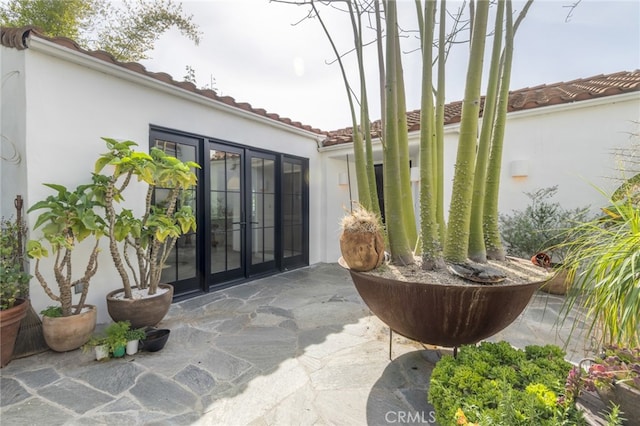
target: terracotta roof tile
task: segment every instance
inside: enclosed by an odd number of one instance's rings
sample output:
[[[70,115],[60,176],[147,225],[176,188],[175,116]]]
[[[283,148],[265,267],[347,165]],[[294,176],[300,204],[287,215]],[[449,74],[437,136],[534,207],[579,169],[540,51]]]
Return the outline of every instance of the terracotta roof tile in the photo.
[[[72,40],[62,37],[49,37],[33,26],[18,27],[0,27],[0,45],[21,50],[28,48],[27,39],[34,37],[46,40],[98,59],[163,82],[197,94],[249,112],[305,130],[325,136],[329,133],[298,122],[293,122],[287,118],[281,118],[278,114],[268,113],[262,108],[254,108],[247,102],[238,102],[230,96],[219,96],[213,91],[209,89],[198,89],[193,83],[174,80],[169,74],[161,72],[149,72],[142,64],[131,62],[126,63],[118,61],[109,53],[102,51],[89,51],[82,48]]]
[[[352,127],[326,132],[279,115],[275,113],[270,113],[261,108],[255,108],[245,102],[238,102],[230,96],[219,96],[215,91],[208,89],[198,89],[193,83],[175,81],[168,73],[147,71],[143,65],[133,62],[125,63],[117,61],[109,53],[102,51],[86,51],[72,40],[62,37],[47,37],[32,25],[18,28],[4,27],[0,28],[0,44],[20,50],[28,48],[27,41],[29,37],[38,37],[98,59],[217,101],[298,128],[327,136],[322,146],[328,146],[352,142]],[[510,92],[508,111],[512,112],[615,95],[640,90],[640,70],[630,72],[626,71],[547,85],[543,84]],[[445,104],[445,125],[459,122],[461,117],[462,101]],[[409,131],[417,131],[420,127],[420,110],[406,112]],[[376,120],[371,125],[372,138],[380,137],[382,130],[381,120]],[[483,97],[481,107],[482,111]]]
[[[510,92],[508,111],[512,112],[554,105],[569,103],[636,91],[640,91],[640,70],[634,71],[625,71],[612,74],[595,76],[571,81],[520,89]],[[352,142],[352,127],[331,131],[328,136],[323,142],[323,146],[328,146]],[[445,124],[451,124],[459,122],[461,117],[462,102],[458,101],[445,105]],[[420,130],[420,110],[407,112],[407,122],[409,131]],[[376,129],[373,136],[378,136],[381,125],[379,120],[372,123],[372,129]],[[484,102],[483,97],[481,105],[481,115]]]

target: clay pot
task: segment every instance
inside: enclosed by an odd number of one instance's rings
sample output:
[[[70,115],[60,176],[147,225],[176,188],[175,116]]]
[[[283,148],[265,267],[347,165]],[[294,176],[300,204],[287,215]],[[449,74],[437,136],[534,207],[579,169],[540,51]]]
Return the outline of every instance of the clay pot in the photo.
[[[0,367],[3,367],[11,361],[17,336],[20,328],[21,320],[25,317],[30,304],[29,300],[25,299],[17,299],[15,304],[12,308],[4,310],[0,310],[0,344],[1,348],[0,353]]]
[[[351,270],[359,272],[364,272],[372,270],[380,266],[384,259],[384,239],[381,232],[374,233],[370,232],[357,232],[344,230],[340,237],[340,247],[343,258]]]
[[[97,315],[97,311],[95,305],[84,305],[83,312],[77,315],[73,315],[65,317],[55,317],[43,316],[42,321],[43,333],[45,341],[50,348],[57,352],[64,352],[73,350],[79,348],[89,340],[95,329]]]
[[[114,296],[125,291],[121,289],[108,293],[106,297],[108,312],[113,321],[129,321],[132,329],[148,327],[152,327],[158,324],[168,312],[172,302],[174,290],[173,286],[168,284],[160,284],[159,288],[168,289],[164,293],[155,295],[151,297],[138,299],[126,299]]]

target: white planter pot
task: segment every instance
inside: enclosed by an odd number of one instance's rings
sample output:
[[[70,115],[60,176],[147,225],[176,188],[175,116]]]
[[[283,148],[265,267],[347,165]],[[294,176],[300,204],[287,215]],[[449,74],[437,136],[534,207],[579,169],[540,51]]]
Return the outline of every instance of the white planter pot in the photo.
[[[138,350],[139,340],[131,340],[133,341],[128,341],[126,347],[126,354],[128,355],[132,355],[136,354]]]
[[[99,360],[108,359],[109,357],[109,350],[108,345],[100,345],[94,347],[95,355],[96,360],[101,361]]]

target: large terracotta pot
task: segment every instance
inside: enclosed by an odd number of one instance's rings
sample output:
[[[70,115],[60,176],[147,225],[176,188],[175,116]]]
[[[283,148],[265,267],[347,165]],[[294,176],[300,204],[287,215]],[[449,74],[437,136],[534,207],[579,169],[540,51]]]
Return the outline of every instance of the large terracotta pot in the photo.
[[[168,284],[160,284],[158,288],[167,289],[164,293],[155,295],[147,298],[131,299],[127,299],[115,296],[124,291],[123,289],[116,290],[108,293],[106,297],[108,312],[111,318],[115,321],[123,321],[128,320],[131,324],[131,328],[136,328],[151,327],[157,325],[164,317],[167,313],[172,302],[174,289],[172,285]]]
[[[510,285],[478,285],[474,284],[458,285],[406,282],[383,278],[350,270],[350,274],[361,297],[373,313],[394,331],[408,338],[427,344],[450,347],[476,343],[495,334],[509,325],[519,316],[543,281]]]
[[[21,321],[25,316],[30,304],[29,299],[17,299],[15,304],[12,308],[4,310],[0,310],[0,368],[5,366],[11,361],[17,336],[20,328]]]
[[[95,305],[84,305],[84,309],[80,314],[63,317],[51,317],[44,315],[42,318],[43,333],[45,341],[50,348],[57,352],[64,352],[73,350],[79,348],[89,340],[96,327],[97,311]]]
[[[566,295],[570,286],[571,282],[567,280],[568,271],[561,269],[557,269],[553,277],[548,281],[543,284],[540,288],[540,290],[551,294],[560,295]]]

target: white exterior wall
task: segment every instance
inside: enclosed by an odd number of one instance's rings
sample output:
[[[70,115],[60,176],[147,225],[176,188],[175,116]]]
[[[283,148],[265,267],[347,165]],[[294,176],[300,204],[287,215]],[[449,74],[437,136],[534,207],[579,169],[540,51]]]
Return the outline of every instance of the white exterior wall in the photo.
[[[137,141],[141,150],[148,150],[149,126],[155,125],[259,148],[308,158],[310,174],[310,234],[309,263],[321,262],[322,227],[314,224],[321,222],[321,170],[316,135],[234,108],[223,106],[185,91],[78,53],[66,50],[45,41],[34,39],[29,49],[14,52],[25,61],[25,105],[16,113],[26,115],[25,137],[21,139],[26,151],[25,159],[28,188],[24,190],[25,208],[53,193],[41,183],[55,183],[74,188],[80,183],[89,182],[95,161],[106,148],[101,136]],[[104,297],[107,292],[121,287],[120,280],[108,254],[108,242],[103,239],[98,272],[91,282],[87,303],[98,305],[98,322],[109,321]],[[46,296],[34,278],[31,283],[32,304],[38,312],[46,306],[56,304]],[[129,188],[126,193],[127,207],[142,210],[146,186],[140,185],[138,193]],[[75,250],[73,264],[76,276],[81,276],[86,266],[91,243],[87,241],[86,250]],[[41,269],[56,289],[48,260],[43,260]],[[35,223],[37,211],[29,215],[30,227]],[[31,238],[40,238],[40,232],[31,230]],[[8,175],[3,171],[3,185]]]
[[[504,214],[525,208],[531,200],[523,193],[558,185],[558,191],[554,199],[567,209],[590,206],[594,212],[607,202],[593,186],[611,191],[619,185],[622,174],[612,150],[627,147],[640,142],[640,92],[633,92],[628,94],[535,109],[509,114],[505,136],[501,177],[499,211]],[[338,174],[346,171],[346,155],[349,154],[353,198],[357,201],[357,189],[351,144],[323,148],[327,180],[326,197],[329,201],[326,206],[327,222],[325,261],[332,262],[340,256],[338,223],[344,212],[343,206],[349,207],[349,188],[337,185]],[[445,133],[445,219],[447,214],[453,179],[459,124],[447,126]],[[529,171],[527,177],[511,177],[511,165],[512,161],[523,161]],[[410,140],[412,164],[419,164],[418,148],[418,134],[410,134]],[[379,143],[374,143],[375,161],[380,164],[382,155]],[[413,182],[412,186],[416,199],[418,192],[418,182]]]

